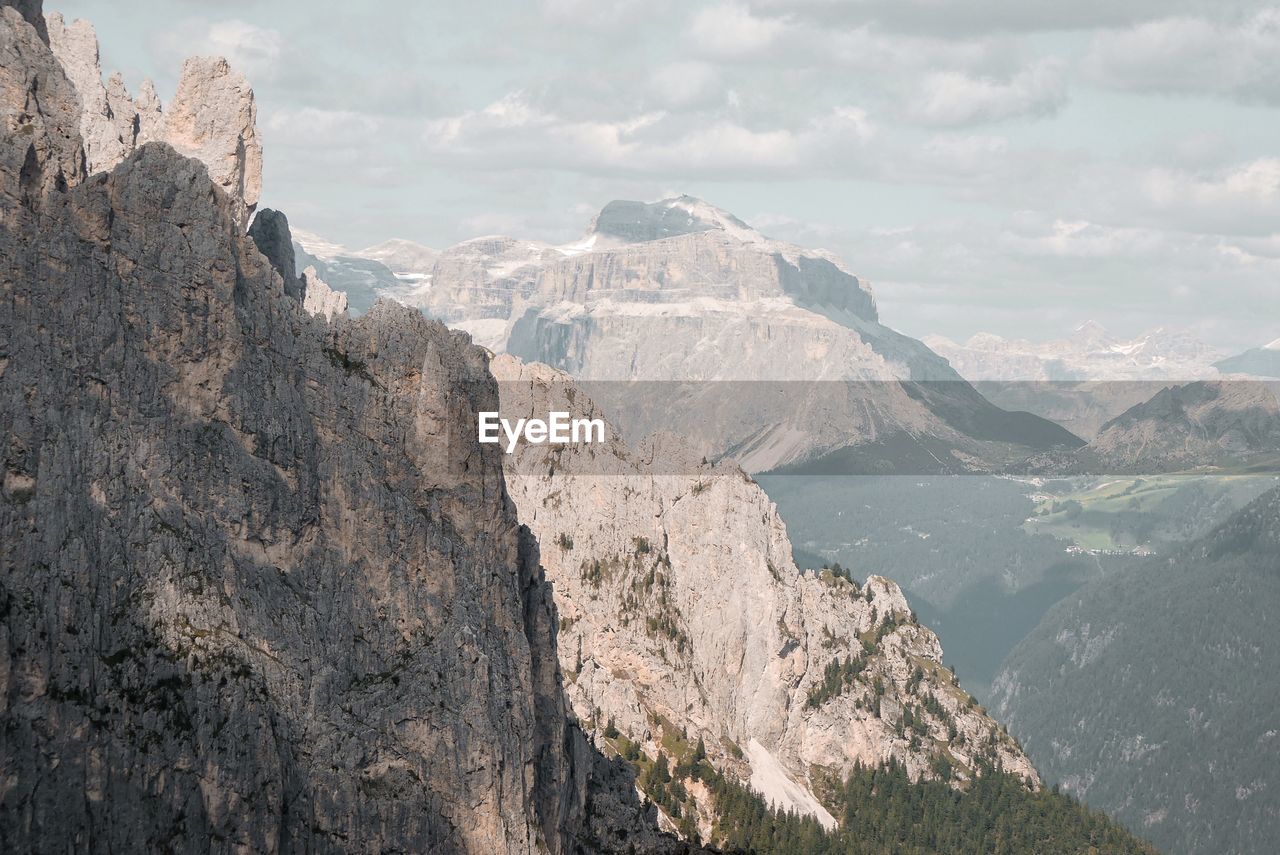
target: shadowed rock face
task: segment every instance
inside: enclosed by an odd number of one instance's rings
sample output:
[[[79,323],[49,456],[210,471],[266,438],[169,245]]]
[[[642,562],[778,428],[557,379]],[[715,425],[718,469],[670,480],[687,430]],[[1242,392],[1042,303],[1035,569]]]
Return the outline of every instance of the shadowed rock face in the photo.
[[[283,280],[285,293],[301,302],[305,300],[305,281],[297,275],[294,250],[287,217],[281,212],[270,209],[264,209],[256,215],[249,229],[249,235]]]
[[[35,28],[40,39],[47,44],[49,39],[45,20],[42,13],[42,0],[3,0],[0,4],[0,8],[7,7],[12,7],[30,24]]]
[[[475,444],[474,411],[498,405],[484,352],[411,310],[383,303],[358,321],[327,324],[304,313],[238,222],[238,203],[211,181],[204,165],[161,144],[144,145],[112,170],[85,179],[75,92],[34,29],[9,8],[0,10],[0,113],[6,125],[0,154],[0,376],[0,753],[0,851],[560,851],[591,840],[586,808],[655,852],[672,844],[648,837],[629,782],[590,749],[567,718],[555,647],[555,614],[533,542],[517,523],[496,452]]]
[[[79,108],[74,88],[41,40],[38,31],[27,23],[19,10],[0,5],[0,116],[4,126],[0,141],[0,161],[6,166],[0,177],[0,204],[6,212],[17,206],[37,207],[48,193],[69,188],[80,182],[85,174],[85,158],[78,132]]]

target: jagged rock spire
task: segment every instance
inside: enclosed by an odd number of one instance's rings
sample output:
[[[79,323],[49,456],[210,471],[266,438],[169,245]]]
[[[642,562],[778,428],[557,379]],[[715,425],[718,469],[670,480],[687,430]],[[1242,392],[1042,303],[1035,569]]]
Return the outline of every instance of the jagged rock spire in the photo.
[[[227,61],[220,57],[194,57],[186,60],[177,92],[165,113],[164,140],[181,153],[201,160],[209,169],[211,178],[241,205],[240,222],[247,223],[260,198],[262,175],[262,150],[256,128],[256,104],[253,91],[245,77],[232,69]]]
[[[248,233],[260,251],[269,261],[284,283],[284,290],[286,294],[300,301],[304,300],[305,282],[297,276],[295,256],[291,234],[287,218],[284,213],[270,209],[262,209],[254,218]]]
[[[90,22],[78,19],[68,24],[57,12],[48,18],[48,42],[78,93],[81,108],[80,129],[89,173],[111,170],[138,147],[150,141],[165,141],[183,154],[204,162],[212,178],[235,202],[235,217],[242,226],[248,223],[261,193],[262,151],[256,128],[256,104],[253,91],[243,75],[233,70],[222,57],[196,57],[186,61],[174,99],[165,111],[150,80],[142,82],[137,100],[131,97],[120,74],[113,74],[104,85],[96,32]]]

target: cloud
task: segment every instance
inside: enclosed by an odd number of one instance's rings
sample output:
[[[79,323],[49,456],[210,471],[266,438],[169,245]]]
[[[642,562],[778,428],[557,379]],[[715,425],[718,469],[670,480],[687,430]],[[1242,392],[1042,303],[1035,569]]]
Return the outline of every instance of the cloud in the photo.
[[[909,112],[917,120],[926,124],[955,126],[997,121],[1018,116],[1045,116],[1057,113],[1067,102],[1066,70],[1064,62],[1049,58],[1023,70],[1007,80],[999,80],[988,77],[974,77],[959,71],[946,71],[927,75],[921,83],[923,98]]]
[[[1168,212],[1195,230],[1226,234],[1253,235],[1269,233],[1280,220],[1280,158],[1261,158],[1213,175],[1193,174],[1156,166],[1143,173],[1140,188],[1150,208],[1158,212]]]
[[[383,121],[379,117],[360,112],[345,110],[329,110],[310,107],[273,111],[263,124],[270,134],[271,141],[278,144],[323,150],[337,147],[359,149],[367,145],[368,140],[382,132]]]
[[[1234,17],[1266,6],[1265,0],[1078,0],[1069,3],[1058,0],[972,0],[962,3],[951,0],[753,0],[749,7],[758,14],[785,16],[793,20],[807,20],[823,26],[876,26],[888,31],[933,35],[952,38],[966,38],[981,34],[1084,30],[1125,26],[1172,15],[1193,15]]]
[[[774,42],[786,27],[780,19],[755,17],[743,6],[725,4],[702,9],[693,16],[688,29],[688,38],[699,51],[715,56],[726,57],[739,57],[759,52]]]
[[[428,153],[490,169],[539,167],[593,173],[601,172],[701,178],[781,176],[806,173],[852,155],[874,136],[875,129],[864,110],[850,107],[835,108],[797,128],[751,128],[728,118],[704,117],[699,121],[661,111],[639,114],[617,121],[570,120],[532,105],[523,93],[512,93],[481,110],[427,123],[422,139]]]
[[[678,61],[662,65],[655,69],[650,78],[650,91],[658,102],[669,108],[684,108],[706,106],[724,99],[727,95],[722,89],[722,74],[717,66],[708,62]]]
[[[165,63],[178,65],[189,55],[212,55],[225,57],[235,69],[243,73],[253,82],[263,83],[273,79],[277,73],[284,44],[281,34],[277,31],[237,19],[210,22],[202,19],[188,19],[156,36],[155,49]]]
[[[756,215],[751,222],[774,236],[808,245],[824,245],[844,258],[854,272],[875,284],[885,322],[914,335],[943,334],[960,341],[977,331],[1015,332],[1031,339],[1055,337],[1087,317],[1101,313],[1116,332],[1133,334],[1159,325],[1190,328],[1217,342],[1265,341],[1268,325],[1274,328],[1275,284],[1280,274],[1280,235],[1241,241],[1154,227],[1108,224],[1085,219],[1069,220],[1034,211],[1021,211],[993,219],[928,218],[912,225],[874,226],[852,229],[832,223],[809,223],[784,215]],[[1223,282],[1231,282],[1231,301],[1223,301]]]
[[[1203,18],[1173,17],[1145,23],[1129,29],[1105,31],[1094,36],[1083,67],[1091,79],[1108,86],[1135,91],[1180,94],[1221,95],[1242,101],[1280,105],[1280,9],[1269,8],[1237,22],[1226,23]]]

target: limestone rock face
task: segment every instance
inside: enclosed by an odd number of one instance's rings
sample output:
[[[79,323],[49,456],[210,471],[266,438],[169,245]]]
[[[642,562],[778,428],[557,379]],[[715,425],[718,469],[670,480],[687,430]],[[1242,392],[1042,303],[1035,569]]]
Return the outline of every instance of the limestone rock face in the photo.
[[[332,290],[318,275],[314,266],[308,266],[301,277],[305,290],[304,310],[313,315],[319,315],[330,321],[347,311],[347,294]]]
[[[205,163],[214,181],[234,200],[233,213],[238,223],[247,224],[261,193],[262,151],[256,128],[256,104],[253,92],[244,76],[232,70],[226,60],[218,57],[196,57],[185,62],[177,93],[165,112],[152,82],[143,81],[136,101],[129,94],[118,72],[103,83],[97,36],[92,24],[82,19],[67,24],[59,13],[48,17],[50,46],[78,92],[81,109],[80,128],[90,174],[111,169],[139,146],[152,141],[165,141],[182,153]]]
[[[256,207],[261,191],[262,169],[262,152],[256,129],[256,104],[253,92],[243,75],[232,70],[225,59],[218,57],[194,57],[185,62],[176,94],[165,112],[164,140],[180,152],[198,159],[208,166],[211,178],[239,204],[238,221],[244,223]]]
[[[74,91],[52,54],[14,9],[0,10],[0,93],[6,132],[0,145],[0,534],[0,770],[0,851],[301,851],[562,852],[589,845],[601,815],[649,851],[672,851],[638,808],[631,783],[589,745],[567,716],[555,644],[556,616],[533,539],[518,524],[496,450],[475,442],[473,413],[499,405],[485,352],[416,312],[383,302],[357,321],[317,324],[281,293],[276,273],[237,221],[238,204],[211,181],[206,166],[163,145],[144,145],[111,170],[83,180]]]
[[[750,782],[778,804],[832,821],[812,795],[817,777],[897,757],[914,776],[930,776],[938,743],[947,746],[963,777],[974,773],[980,759],[998,759],[1005,769],[1037,782],[1037,773],[1017,745],[973,704],[942,664],[937,636],[916,622],[899,588],[889,580],[872,576],[861,588],[842,577],[801,573],[795,566],[784,525],[764,492],[736,466],[707,466],[673,437],[658,437],[632,450],[609,428],[606,442],[565,446],[522,445],[506,461],[507,481],[521,520],[537,535],[561,620],[559,651],[571,701],[580,719],[594,723],[598,745],[609,746],[602,732],[609,720],[627,738],[641,742],[651,757],[682,731],[690,742],[701,737],[718,768]],[[567,375],[501,354],[490,365],[499,382],[503,415],[510,420],[561,411],[592,419],[603,415]],[[857,676],[830,693],[821,690],[829,670],[850,659],[858,663]],[[924,732],[901,730],[906,708]]]
[[[53,13],[48,18],[49,40],[50,46],[78,93],[81,107],[81,135],[83,139],[88,171],[94,173],[109,169],[118,163],[134,149],[137,136],[137,112],[120,76],[113,74],[107,85],[103,83],[97,36],[92,24],[82,18],[67,24],[60,13]]]
[[[49,193],[70,188],[83,180],[85,173],[84,155],[79,132],[80,111],[76,91],[34,27],[30,26],[19,9],[3,6],[0,10],[0,117],[3,124],[0,146],[0,203],[6,211],[20,205],[35,205]],[[37,2],[21,7],[28,9],[40,10]]]
[[[149,142],[162,140],[164,131],[162,107],[159,97],[151,80],[145,79],[139,87],[139,93],[134,103],[137,111],[138,126],[137,137],[137,144],[141,145]]]

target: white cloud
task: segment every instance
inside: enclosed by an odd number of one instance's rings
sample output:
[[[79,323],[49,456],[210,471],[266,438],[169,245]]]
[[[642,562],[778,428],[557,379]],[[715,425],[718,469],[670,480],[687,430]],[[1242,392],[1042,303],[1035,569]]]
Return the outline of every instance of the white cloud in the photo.
[[[1245,235],[1269,232],[1280,219],[1280,158],[1262,158],[1210,175],[1187,173],[1160,167],[1148,169],[1141,177],[1141,189],[1148,205],[1157,212],[1168,212],[1171,217],[1196,230]]]
[[[619,121],[570,120],[533,106],[523,93],[512,93],[483,109],[427,123],[422,139],[429,153],[488,166],[554,168],[590,173],[605,171],[622,173],[703,178],[807,174],[854,155],[876,132],[865,111],[850,107],[836,108],[795,128],[751,128],[729,119],[704,116],[697,121],[662,111],[638,114]]]
[[[1280,236],[1238,241],[1147,226],[1111,225],[1084,219],[1071,220],[1026,210],[993,220],[926,218],[915,224],[852,229],[828,223],[809,224],[778,215],[767,220],[773,235],[811,245],[820,243],[840,254],[857,274],[875,282],[883,316],[889,324],[912,334],[942,334],[960,340],[979,330],[1008,331],[1032,338],[1052,338],[1090,315],[1103,314],[1109,327],[1136,332],[1156,326],[1189,327],[1218,342],[1263,340],[1275,316],[1259,309],[1276,305],[1275,282],[1280,273]],[[1223,283],[1229,282],[1232,300],[1223,301]]]
[[[780,19],[755,17],[751,12],[742,6],[727,4],[703,9],[694,15],[688,30],[689,39],[699,50],[715,56],[730,57],[739,57],[754,53],[769,46],[784,31],[785,25]]]
[[[209,50],[224,56],[247,75],[266,74],[272,72],[281,53],[282,37],[277,31],[256,26],[241,20],[218,21],[210,26],[206,41]]]
[[[1244,101],[1280,104],[1280,9],[1269,8],[1237,22],[1228,23],[1193,17],[1173,17],[1145,23],[1129,29],[1099,32],[1094,37],[1083,67],[1094,80],[1118,88],[1155,92],[1225,95]]]
[[[235,69],[243,73],[253,82],[262,83],[275,78],[284,44],[281,35],[278,31],[236,19],[216,21],[189,19],[164,32],[156,38],[155,49],[166,64],[180,65],[181,60],[192,55],[212,55],[225,57]]]
[[[678,61],[660,66],[652,73],[650,89],[659,102],[670,108],[684,108],[696,106],[705,106],[717,100],[727,98],[729,93],[722,93],[721,86],[722,76],[718,67],[711,63],[691,61]]]
[[[1129,25],[1172,15],[1218,15],[1234,17],[1266,5],[1267,0],[1083,0],[1015,0],[967,0],[963,3],[952,0],[752,0],[751,9],[764,14],[784,14],[794,19],[804,19],[826,26],[859,26],[872,24],[894,32],[926,33],[949,37],[965,37],[986,33],[1080,30]]]
[[[1044,116],[1056,113],[1067,102],[1066,71],[1065,64],[1059,60],[1049,59],[1037,63],[1004,80],[987,77],[975,77],[960,71],[944,71],[926,75],[920,84],[922,99],[909,110],[913,118],[926,124],[954,126],[996,121],[1018,116]]]
[[[309,107],[273,111],[262,123],[269,134],[268,138],[271,143],[320,150],[337,148],[358,149],[365,147],[370,138],[382,132],[383,121],[376,116],[354,111],[321,109]]]

